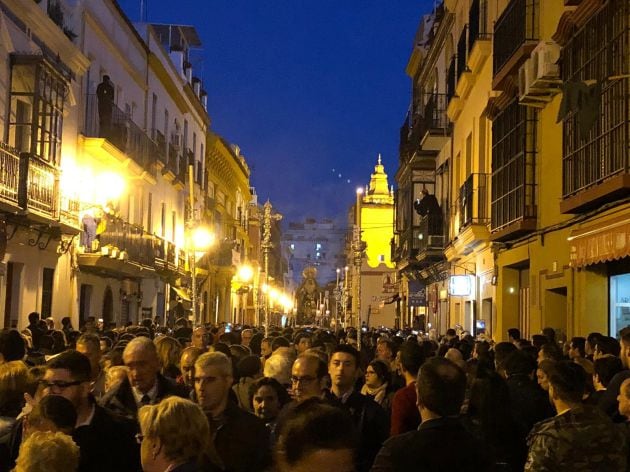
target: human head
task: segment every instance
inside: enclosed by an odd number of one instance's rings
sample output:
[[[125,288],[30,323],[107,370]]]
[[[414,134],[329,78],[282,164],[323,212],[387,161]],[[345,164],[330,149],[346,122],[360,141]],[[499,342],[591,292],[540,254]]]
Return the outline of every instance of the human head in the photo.
[[[464,399],[466,386],[466,376],[462,369],[447,359],[439,357],[435,357],[428,360],[420,367],[416,383],[417,397],[417,403],[421,413],[426,410],[441,417],[458,415]]]
[[[84,355],[89,359],[91,367],[91,373],[92,379],[95,379],[100,370],[101,351],[100,346],[100,340],[97,335],[89,333],[84,333],[76,340],[76,350]]]
[[[187,399],[172,396],[166,398],[156,405],[149,405],[141,407],[138,412],[138,418],[141,434],[141,460],[144,472],[163,472],[169,465],[190,462],[199,463],[210,446],[210,431],[207,418],[200,406]]]
[[[507,342],[499,342],[494,347],[494,351],[495,367],[498,373],[503,374],[504,368],[504,363],[509,355],[517,350],[517,347],[513,343]]]
[[[23,359],[26,353],[26,342],[20,333],[14,329],[4,329],[0,331],[0,362],[6,362],[19,360]]]
[[[128,376],[129,372],[129,368],[125,366],[118,365],[116,366],[111,366],[106,369],[105,386],[105,391],[107,391],[114,386],[124,381]]]
[[[403,373],[407,372],[415,378],[421,365],[424,361],[424,351],[418,343],[414,341],[406,341],[401,347],[399,351],[400,353],[400,363]]]
[[[182,350],[182,346],[178,340],[169,336],[162,336],[154,340],[162,374],[164,375],[169,368],[174,366],[177,367],[179,363]]]
[[[15,472],[64,472],[77,470],[79,463],[79,448],[74,442],[70,436],[60,432],[44,432],[36,431],[25,439],[20,446],[19,453],[16,463]]]
[[[550,327],[545,327],[547,328],[543,328],[542,333],[547,339],[549,344],[550,343],[555,343],[556,341],[556,333],[554,329]]]
[[[67,329],[71,328],[71,318],[66,316],[61,319],[62,329]]]
[[[586,338],[582,337],[573,337],[570,342],[569,347],[568,355],[570,359],[581,358],[585,358],[586,356],[585,350]]]
[[[620,387],[619,394],[617,398],[618,402],[618,407],[620,415],[624,416],[625,418],[630,419],[630,378],[623,381]]]
[[[290,399],[286,390],[277,380],[267,377],[263,377],[250,384],[249,392],[250,404],[255,415],[262,419],[263,421],[268,422],[275,420],[283,406],[288,403]]]
[[[194,366],[195,362],[198,358],[204,351],[201,349],[193,346],[189,346],[181,351],[180,364],[180,369],[185,385],[190,388],[194,388],[194,372],[195,374]]]
[[[365,377],[365,381],[366,385],[371,388],[375,388],[379,387],[385,383],[389,383],[391,380],[391,376],[390,372],[389,367],[385,362],[379,359],[375,359],[371,361],[366,370]]]
[[[266,358],[268,358],[272,353],[272,343],[273,339],[269,337],[265,338],[263,338],[261,342],[261,355]]]
[[[330,356],[330,360],[328,363],[328,371],[332,383],[333,389],[338,389],[344,393],[352,388],[357,380],[357,376],[359,371],[359,353],[355,348],[348,344],[341,344],[335,348]]]
[[[294,399],[298,402],[302,402],[309,398],[320,396],[325,386],[325,377],[327,373],[327,365],[317,356],[307,353],[298,357],[293,364],[291,372],[292,391]]]
[[[605,356],[594,361],[593,366],[594,370],[593,377],[593,383],[595,384],[599,383],[603,388],[607,388],[609,383],[615,375],[623,369],[621,358],[610,356]]]
[[[296,336],[295,341],[295,348],[298,354],[298,355],[303,353],[307,350],[312,346],[312,340],[311,335],[305,332],[301,332]]]
[[[78,410],[87,403],[90,394],[91,386],[91,368],[89,360],[86,356],[74,350],[67,350],[50,359],[46,365],[46,370],[44,374],[43,383],[45,385],[44,394],[55,394],[60,395],[71,401],[76,409]]]
[[[580,365],[573,362],[565,361],[559,361],[554,364],[549,376],[549,397],[554,406],[559,400],[569,405],[581,403],[586,387],[586,375],[584,370]]]
[[[129,374],[128,376],[130,384],[144,394],[151,390],[157,381],[157,375],[160,369],[160,365],[155,344],[148,338],[143,336],[139,336],[131,340],[125,347],[123,354],[123,359],[124,363],[129,369]]]
[[[502,364],[506,378],[515,375],[523,375],[530,376],[535,369],[537,365],[535,360],[532,356],[521,350],[516,350],[509,354],[504,360]]]
[[[290,412],[279,431],[275,454],[279,472],[305,472],[317,470],[334,470],[338,472],[355,472],[354,456],[358,443],[357,434],[351,417],[343,410],[326,403],[322,399],[312,398],[299,405]]]
[[[238,361],[236,368],[238,375],[239,379],[248,378],[256,379],[261,377],[261,364],[260,359],[256,356],[250,355],[246,355]]]
[[[556,343],[547,343],[542,345],[539,350],[537,359],[538,363],[542,362],[544,360],[558,361],[562,360],[562,352]]]
[[[603,336],[601,333],[596,332],[592,332],[587,335],[585,346],[585,351],[587,356],[592,356],[594,353],[595,345],[597,340]]]
[[[225,354],[218,352],[209,352],[201,355],[196,361],[194,366],[195,370],[195,391],[198,403],[204,411],[217,417],[222,412],[227,404],[228,395],[233,383],[233,372],[231,360]]]
[[[77,419],[77,414],[74,405],[67,399],[60,395],[46,395],[38,402],[33,407],[31,411],[25,418],[25,436],[37,431],[50,431],[54,432],[59,431],[66,434],[71,434],[74,429]]]
[[[291,345],[290,341],[286,338],[282,336],[279,336],[274,338],[271,344],[272,353],[273,352],[275,352],[278,348],[283,347],[290,347]]]
[[[520,340],[521,339],[520,330],[517,328],[511,328],[507,330],[508,336],[508,342],[510,342],[515,343],[515,342]]]
[[[376,350],[376,357],[388,363],[390,363],[395,359],[396,355],[396,349],[394,343],[388,339],[382,338],[378,340]]]
[[[26,390],[29,379],[29,374],[26,365],[21,361],[11,361],[0,364],[0,416],[6,416],[15,417],[19,414],[24,402],[23,395]]]
[[[191,345],[201,349],[206,350],[208,345],[208,332],[204,326],[199,326],[193,330],[191,340]]]
[[[294,357],[289,355],[281,350],[277,350],[265,361],[264,368],[264,376],[273,378],[283,385],[289,385],[291,382],[291,370]],[[281,349],[287,349],[286,347]]]
[[[249,347],[249,346],[254,334],[252,329],[244,329],[241,333],[241,345]]]
[[[538,364],[536,372],[537,382],[542,389],[547,392],[549,391],[549,377],[552,371],[556,361],[548,360],[543,360]]]
[[[593,356],[594,360],[602,357],[607,355],[618,356],[620,355],[621,347],[619,341],[612,337],[608,336],[603,336],[596,340],[595,345]]]
[[[36,324],[40,319],[40,314],[37,312],[30,312],[28,316],[29,324]]]

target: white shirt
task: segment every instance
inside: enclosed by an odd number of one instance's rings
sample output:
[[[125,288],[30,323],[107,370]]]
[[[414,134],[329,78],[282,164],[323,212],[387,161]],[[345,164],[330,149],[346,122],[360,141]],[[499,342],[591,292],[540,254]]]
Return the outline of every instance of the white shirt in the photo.
[[[143,406],[142,399],[146,394],[149,398],[151,403],[154,403],[156,399],[157,395],[157,379],[153,386],[147,393],[143,393],[136,387],[132,386],[132,390],[137,407]]]

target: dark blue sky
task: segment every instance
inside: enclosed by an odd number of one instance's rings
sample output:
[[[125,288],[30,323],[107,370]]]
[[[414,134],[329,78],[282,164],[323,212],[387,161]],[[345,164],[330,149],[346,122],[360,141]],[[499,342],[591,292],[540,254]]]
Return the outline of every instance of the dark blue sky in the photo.
[[[214,131],[240,146],[252,170],[251,180],[262,202],[268,198],[287,220],[301,219],[306,216],[340,218],[354,202],[356,186],[367,184],[379,151],[392,185],[398,160],[397,153],[400,129],[409,101],[410,82],[404,71],[421,16],[433,8],[434,0],[210,0],[186,1],[146,0],[148,22],[188,24],[196,27],[203,43],[203,81],[209,96],[209,110]],[[140,0],[118,0],[132,21],[139,20]]]

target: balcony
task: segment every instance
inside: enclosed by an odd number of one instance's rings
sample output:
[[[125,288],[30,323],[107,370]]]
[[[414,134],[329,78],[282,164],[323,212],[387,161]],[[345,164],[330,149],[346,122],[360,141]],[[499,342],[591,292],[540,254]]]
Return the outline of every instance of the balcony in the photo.
[[[489,240],[490,236],[489,226],[490,224],[490,215],[488,210],[490,193],[489,188],[491,175],[484,173],[474,173],[469,176],[460,188],[457,204],[458,221],[459,225],[457,237],[454,242],[454,245],[459,254],[468,254],[478,244]]]
[[[165,137],[159,130],[153,128],[153,136],[156,147],[155,147],[157,163],[158,161],[162,166],[162,167],[166,164],[168,160],[168,156],[167,145]]]
[[[0,208],[12,212],[20,209],[18,197],[19,192],[20,162],[20,157],[18,151],[0,141],[0,168],[3,170],[0,173]]]
[[[629,195],[630,191],[630,79],[606,80],[612,76],[627,76],[630,72],[630,14],[630,5],[623,1],[611,1],[585,24],[571,39],[562,50],[562,64],[563,82],[594,79],[602,84],[598,115],[590,129],[580,130],[580,110],[569,113],[563,120],[563,187],[560,208],[563,213],[579,213],[591,210]]]
[[[417,239],[417,254],[416,259],[423,264],[429,263],[433,264],[444,259],[443,251],[444,247],[444,232],[442,215],[427,215],[421,217],[418,229],[414,231],[414,235]]]
[[[457,119],[462,110],[463,102],[457,94],[457,62],[458,64],[457,56],[453,56],[450,63],[447,73],[447,92],[446,96],[447,104],[447,117],[453,122]]]
[[[485,62],[492,52],[491,34],[487,30],[488,19],[487,18],[487,2],[482,2],[479,0],[473,0],[469,11],[468,32],[468,55],[467,66],[473,74],[479,73]]]
[[[129,114],[121,110],[116,106],[112,105],[111,123],[100,123],[98,108],[98,99],[96,95],[90,93],[87,97],[85,126],[82,134],[87,138],[100,138],[100,141],[94,142],[87,141],[86,145],[95,156],[103,159],[106,163],[112,157],[121,163],[125,163],[129,157],[135,165],[131,167],[138,174],[144,177],[156,178],[156,154],[152,152],[154,143],[145,132],[134,123]],[[112,149],[107,143],[113,145],[118,152]]]
[[[163,168],[161,172],[165,179],[169,181],[173,181],[179,173],[179,148],[172,144],[168,146],[168,156],[166,164]]]
[[[510,104],[495,117],[492,126],[492,157],[491,222],[492,240],[503,241],[511,239],[536,229],[536,211],[535,181],[537,109],[519,105],[516,98]]]
[[[161,275],[169,276],[177,272],[176,258],[177,250],[175,244],[160,237],[156,236],[154,240],[155,263],[158,271]]]
[[[440,152],[450,137],[450,127],[446,113],[447,102],[447,98],[445,94],[438,94],[436,93],[429,96],[425,104],[422,117],[420,134],[422,136],[420,144],[422,150],[432,152]]]
[[[528,57],[539,41],[539,0],[511,0],[495,24],[493,48],[493,89],[503,91],[507,86],[509,77],[518,73],[518,69]]]
[[[96,236],[97,221],[93,221],[90,230],[82,232],[79,244],[80,252],[78,256],[78,263],[82,270],[114,278],[141,277],[151,277],[155,275],[156,263],[155,237],[144,231],[142,227],[131,224],[119,218],[109,215],[104,215],[105,230]]]

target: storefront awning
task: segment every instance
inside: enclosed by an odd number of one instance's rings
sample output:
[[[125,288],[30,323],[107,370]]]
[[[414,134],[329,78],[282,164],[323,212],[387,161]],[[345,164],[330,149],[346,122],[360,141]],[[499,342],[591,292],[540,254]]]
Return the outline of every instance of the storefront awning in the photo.
[[[593,264],[619,259],[630,255],[630,216],[626,214],[615,218],[607,219],[573,231],[568,239],[570,251],[570,262],[572,267],[582,267]]]
[[[191,298],[186,289],[181,287],[171,286],[171,288],[175,291],[179,298],[180,298],[185,301],[191,301]]]

